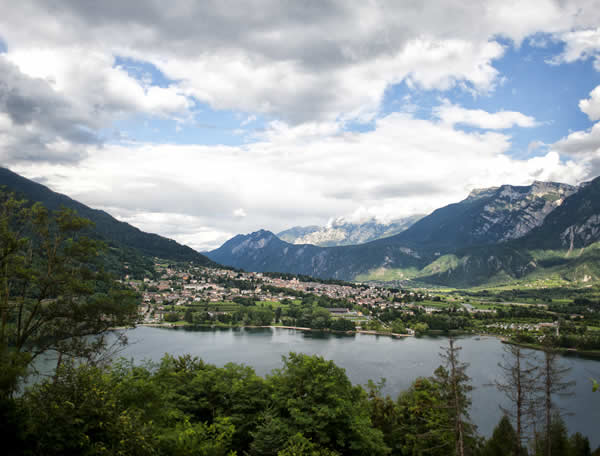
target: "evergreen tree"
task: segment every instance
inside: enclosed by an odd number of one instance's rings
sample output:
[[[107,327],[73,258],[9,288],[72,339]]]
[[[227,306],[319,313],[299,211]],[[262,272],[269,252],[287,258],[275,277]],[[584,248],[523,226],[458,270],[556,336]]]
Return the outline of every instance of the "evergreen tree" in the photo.
[[[544,349],[544,353],[539,370],[539,388],[542,393],[542,406],[544,414],[544,456],[551,456],[553,453],[553,447],[552,438],[554,433],[553,429],[561,430],[564,425],[560,419],[561,411],[553,399],[555,395],[559,395],[563,396],[572,394],[570,390],[574,385],[576,381],[565,381],[566,375],[570,370],[570,368],[561,364],[559,355],[555,348],[550,345],[546,345]],[[560,422],[553,427],[553,420],[560,420]],[[560,455],[565,453],[557,452],[556,455]]]
[[[535,366],[531,363],[530,356],[523,352],[521,348],[515,345],[504,344],[504,362],[498,364],[502,372],[502,379],[494,381],[496,386],[507,398],[510,402],[511,406],[510,408],[500,406],[506,417],[512,418],[516,424],[514,436],[515,440],[513,447],[515,451],[516,456],[520,455],[525,432],[526,420],[530,415],[530,411],[534,409],[534,395],[537,370]]]
[[[557,413],[552,416],[550,423],[550,427],[544,430],[544,434],[539,437],[536,441],[536,445],[535,452],[536,456],[544,456],[548,454],[553,454],[561,456],[566,455],[568,456],[570,452],[570,447],[567,428],[561,416]]]
[[[591,456],[591,450],[590,443],[588,438],[583,436],[581,433],[577,432],[570,437],[569,442],[570,447],[569,452],[569,456]]]
[[[456,346],[455,341],[451,336],[448,347],[442,347],[443,351],[439,354],[444,362],[444,367],[438,368],[435,372],[434,380],[441,386],[443,394],[443,400],[452,420],[454,433],[453,437],[456,456],[465,456],[466,452],[466,447],[465,443],[467,439],[472,443],[475,433],[475,426],[469,422],[469,410],[471,403],[469,392],[473,389],[470,383],[470,378],[466,373],[469,364],[461,362],[459,358],[459,353],[462,347]]]
[[[485,444],[481,454],[483,456],[507,456],[526,455],[527,453],[526,449],[520,447],[519,440],[517,437],[517,433],[511,424],[507,415],[504,415],[498,424],[495,428],[491,437]]]

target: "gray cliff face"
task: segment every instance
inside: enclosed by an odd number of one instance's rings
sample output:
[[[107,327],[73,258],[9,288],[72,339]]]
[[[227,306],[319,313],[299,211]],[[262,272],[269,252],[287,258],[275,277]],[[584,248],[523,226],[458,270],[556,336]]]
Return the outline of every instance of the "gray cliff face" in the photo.
[[[587,246],[600,240],[600,214],[594,214],[587,218],[583,223],[570,225],[562,232],[560,237],[562,246],[571,250],[576,246]]]
[[[558,183],[535,182],[528,186],[517,186],[507,185],[485,189],[474,190],[465,200],[438,209],[395,237],[398,242],[414,247],[417,251],[426,246],[437,248],[442,252],[450,252],[463,247],[504,242],[520,238],[542,224],[547,216],[562,205],[563,201],[577,192],[577,187]]]
[[[286,242],[293,243],[298,239],[315,232],[319,231],[322,227],[315,225],[306,226],[305,227],[299,226],[293,227],[289,229],[277,233],[277,236],[282,240]]]
[[[520,238],[533,229],[541,225],[548,214],[561,205],[564,199],[576,192],[578,187],[557,183],[536,181],[531,186],[523,187],[517,187],[506,185],[499,188],[492,194],[488,196],[489,200],[482,209],[479,216],[479,223],[475,224],[474,235],[478,237],[483,237],[488,233],[493,237],[489,241],[500,242]]]

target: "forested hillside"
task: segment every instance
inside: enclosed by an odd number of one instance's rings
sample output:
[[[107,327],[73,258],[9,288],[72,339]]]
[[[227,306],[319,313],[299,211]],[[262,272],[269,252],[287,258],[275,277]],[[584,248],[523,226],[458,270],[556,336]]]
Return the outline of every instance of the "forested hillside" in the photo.
[[[144,260],[139,256],[157,257],[181,261],[193,261],[200,265],[208,265],[213,263],[209,259],[189,247],[180,244],[173,240],[154,234],[145,232],[127,223],[119,221],[106,212],[91,208],[65,195],[52,191],[47,187],[25,178],[5,168],[0,168],[0,186],[4,186],[6,190],[14,192],[20,197],[32,202],[40,202],[47,208],[51,210],[57,210],[63,207],[74,210],[81,216],[91,220],[94,224],[91,230],[95,236],[108,242],[115,252],[116,258],[115,262],[129,261],[133,264]]]

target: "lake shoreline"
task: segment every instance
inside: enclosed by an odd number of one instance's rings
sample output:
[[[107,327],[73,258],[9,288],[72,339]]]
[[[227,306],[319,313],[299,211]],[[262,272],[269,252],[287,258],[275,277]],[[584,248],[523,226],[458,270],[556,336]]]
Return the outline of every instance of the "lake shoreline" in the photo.
[[[290,326],[264,325],[265,326],[255,325],[230,326],[208,325],[193,325],[187,324],[183,325],[179,325],[171,323],[144,323],[136,326],[140,326],[175,329],[180,328],[196,328],[227,329],[239,328],[242,329],[265,329],[269,328],[274,329],[286,329],[303,331],[308,332],[315,332],[352,335],[353,334],[364,334],[382,336],[388,336],[396,338],[411,337],[415,337],[410,334],[402,334],[368,330],[359,330],[341,331],[329,329],[318,329],[306,327]]]
[[[579,356],[595,360],[600,360],[600,350],[581,350],[570,348],[559,347],[555,347],[553,350],[564,356]],[[524,348],[541,351],[544,351],[545,347],[543,345],[530,343],[518,342],[508,338],[502,337],[497,337],[502,343],[507,344],[518,346]]]
[[[244,325],[240,326],[200,325],[165,323],[144,323],[136,326],[141,326],[172,329],[185,328],[235,329],[233,328],[246,329],[286,329],[307,332],[311,332],[352,335],[355,334],[362,334],[380,336],[386,336],[398,339],[409,337],[419,337],[412,334],[402,334],[370,330],[362,330],[340,331],[329,329],[318,329],[306,327],[273,325]],[[501,343],[515,345],[525,348],[540,351],[544,350],[543,345],[517,342],[503,335],[499,335],[487,333],[471,333],[466,332],[453,335],[467,335],[477,337],[492,337],[498,339]],[[600,359],[600,350],[583,350],[564,348],[559,348],[555,349],[561,354],[567,356],[580,356],[596,360]],[[440,332],[434,331],[422,335],[429,336],[449,336]],[[129,329],[127,328],[114,328],[117,329]]]

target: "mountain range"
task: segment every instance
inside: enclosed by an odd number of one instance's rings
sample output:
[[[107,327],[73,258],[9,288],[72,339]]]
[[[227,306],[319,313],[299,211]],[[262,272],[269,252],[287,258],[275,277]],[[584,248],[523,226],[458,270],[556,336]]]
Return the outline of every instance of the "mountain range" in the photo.
[[[366,225],[345,223],[341,220],[326,227],[297,227],[293,229],[294,242],[310,234],[320,233],[320,239],[327,237],[329,229],[343,229],[347,240],[383,236],[377,239],[354,245],[324,246],[286,242],[271,232],[262,230],[246,235],[238,235],[205,256],[188,247],[156,234],[146,233],[129,224],[119,221],[106,212],[92,208],[4,168],[0,168],[0,185],[31,202],[38,201],[53,211],[64,206],[93,221],[95,225],[91,232],[94,237],[105,240],[109,247],[105,260],[113,270],[126,269],[132,274],[136,268],[149,270],[155,257],[177,261],[190,261],[200,265],[213,266],[224,265],[252,271],[287,272],[325,278],[366,281],[395,281],[461,287],[513,282],[517,280],[542,281],[543,286],[567,282],[582,285],[600,281],[600,177],[578,186],[549,182],[535,182],[527,187],[506,185],[474,191],[463,201],[443,207],[416,221],[406,221],[408,228],[388,237],[376,221],[367,221]]]
[[[291,244],[264,230],[245,235],[238,235],[206,255],[211,259],[222,264],[254,271],[277,271],[348,280],[411,280],[423,283],[457,286],[469,286],[527,278],[535,279],[555,277],[561,280],[587,282],[600,279],[599,257],[600,223],[600,177],[577,187],[554,182],[536,182],[528,186],[507,185],[473,191],[465,200],[438,209],[398,234],[358,245],[323,247],[307,244]]]
[[[343,217],[339,217],[332,220],[325,226],[296,226],[284,231],[277,233],[277,237],[292,244],[311,244],[324,247],[361,244],[378,239],[395,235],[407,229],[420,219],[424,215],[414,215],[385,222],[381,221],[374,217],[358,222],[353,222]]]

